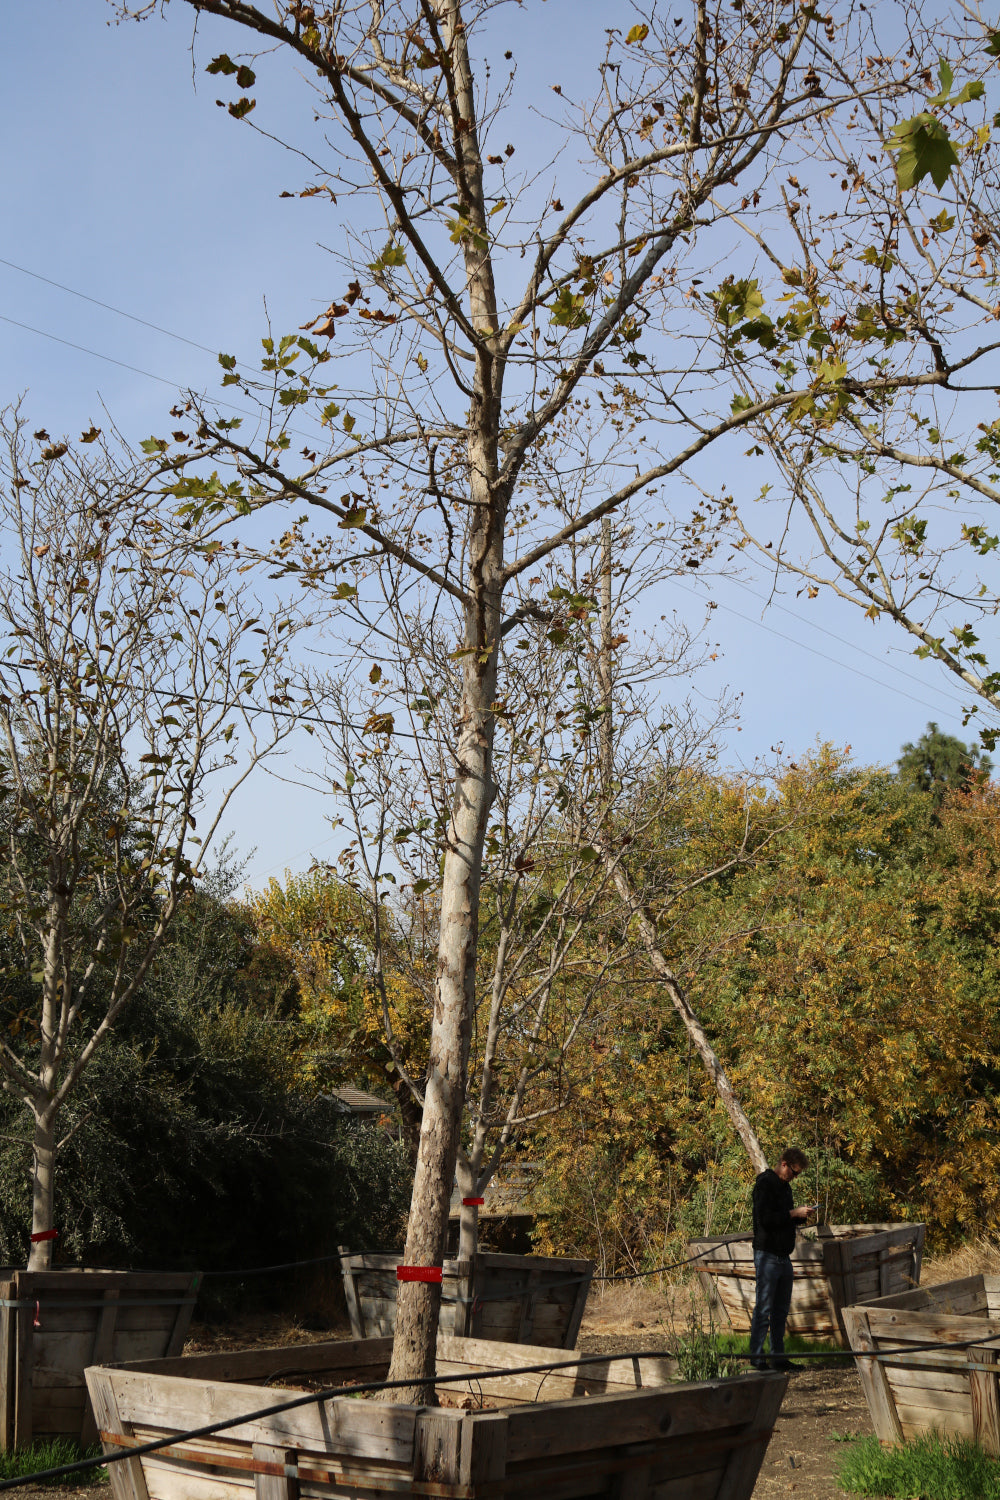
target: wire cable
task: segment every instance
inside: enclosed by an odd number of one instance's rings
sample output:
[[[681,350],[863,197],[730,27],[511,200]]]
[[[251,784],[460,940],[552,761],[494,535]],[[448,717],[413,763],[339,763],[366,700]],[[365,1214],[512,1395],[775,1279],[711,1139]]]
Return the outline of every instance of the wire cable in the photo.
[[[58,335],[34,327],[4,314],[0,314],[0,320],[10,325],[65,346],[165,385],[182,399],[187,386],[185,382],[169,379],[93,349],[76,343]],[[261,417],[262,412],[239,407],[220,397],[212,397],[212,405],[235,413],[240,416],[256,420]],[[310,442],[315,441],[315,435],[289,426],[285,431]]]
[[[6,259],[0,256],[0,264],[19,273],[57,289],[168,337],[216,357],[218,351],[136,315]]]
[[[944,703],[936,705],[872,676],[861,669],[805,643],[716,599],[716,606],[746,623],[765,631],[875,685],[904,697],[934,712],[940,712],[946,702],[951,712],[961,711],[961,701],[945,696]],[[0,313],[1,321],[165,385],[176,391],[182,391],[185,383],[172,380]],[[62,284],[0,257],[0,263],[149,328],[210,354],[216,355],[217,351]],[[244,416],[252,417],[258,414],[217,398],[216,404]],[[835,640],[834,633],[820,625],[806,621],[815,629]],[[853,649],[875,661],[881,660],[864,648],[852,645]],[[908,673],[890,663],[884,663],[889,669],[913,681]],[[747,585],[737,580],[737,585],[758,598],[764,598]],[[676,584],[680,588],[698,598],[703,597],[688,585]],[[797,620],[798,616],[784,605],[774,605]],[[305,433],[298,431],[297,436],[308,437]]]
[[[6,323],[75,350],[81,352],[170,387],[175,392],[183,389],[183,382],[173,381],[111,356],[106,355],[57,335],[39,329],[6,315],[0,314],[0,320]],[[238,408],[229,407],[234,411]]]
[[[941,705],[936,706],[892,684],[877,679],[870,674],[808,644],[738,610],[731,605],[715,600],[716,607],[764,631],[849,672],[887,691],[894,693],[935,712],[941,712]],[[684,584],[677,584],[682,590],[700,598],[697,591]]]
[[[833,631],[821,624],[796,613],[793,609],[760,593],[741,579],[734,577],[727,580],[764,604],[766,608],[778,610],[799,624],[804,624],[841,645],[847,644],[851,650],[901,676],[913,686],[919,689],[924,686],[923,681],[916,675],[854,642],[846,642]],[[947,684],[931,685],[931,691],[938,692],[960,712],[964,709],[961,699],[952,697],[947,691]]]
[[[128,1461],[191,1440],[216,1434],[245,1424],[306,1406],[343,1397],[411,1387],[423,1383],[418,1379],[411,1378],[366,1382],[331,1387],[215,1422],[109,1453],[0,1482],[0,1491],[48,1482],[115,1463]],[[665,1359],[669,1351],[658,1349],[601,1353],[513,1368],[499,1368],[434,1376],[434,1384],[467,1383],[531,1374],[547,1374],[558,1370],[612,1362],[618,1360]],[[842,1359],[849,1357],[881,1360],[888,1356],[947,1350],[955,1351],[996,1344],[1000,1334],[989,1334],[964,1340],[915,1342],[868,1351],[841,1350],[796,1352],[794,1359]],[[724,1357],[742,1361],[759,1357],[740,1351]],[[767,1356],[778,1360],[784,1356]]]

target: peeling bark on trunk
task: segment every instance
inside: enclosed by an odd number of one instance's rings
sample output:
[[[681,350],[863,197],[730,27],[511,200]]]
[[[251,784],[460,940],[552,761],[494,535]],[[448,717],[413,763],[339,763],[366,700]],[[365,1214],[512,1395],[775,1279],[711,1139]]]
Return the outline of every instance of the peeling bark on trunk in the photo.
[[[32,1212],[31,1236],[48,1233],[54,1228],[54,1202],[56,1139],[56,1065],[59,1048],[61,1014],[68,981],[63,962],[67,916],[64,898],[54,893],[48,901],[48,930],[43,969],[38,1091],[31,1104],[34,1117],[33,1153]],[[53,1240],[36,1241],[33,1237],[27,1269],[33,1271],[51,1269],[53,1255]],[[48,870],[50,891],[58,892],[67,875],[62,858],[53,856]],[[49,774],[55,778],[57,768],[52,763]]]
[[[486,611],[474,623],[477,652],[467,660],[463,721],[458,753],[458,785],[451,817],[442,888],[438,969],[422,1124],[404,1255],[407,1267],[442,1267],[465,1093],[475,987],[480,875],[486,820],[492,798],[491,768],[492,726],[489,708],[495,695],[497,611],[492,609],[493,649],[487,648]],[[439,1283],[402,1281],[399,1290],[390,1380],[413,1380],[413,1384],[390,1394],[391,1399],[433,1405],[436,1339],[442,1290]],[[485,665],[478,653],[489,651]]]
[[[470,1261],[478,1248],[478,1206],[460,1201],[458,1260],[463,1261]],[[460,1200],[478,1196],[478,1173],[470,1161],[459,1161],[457,1178]]]
[[[32,1145],[33,1153],[33,1179],[31,1236],[50,1232],[54,1226],[54,1194],[56,1143],[55,1136],[55,1117],[50,1111],[36,1112]],[[53,1254],[53,1239],[32,1243],[27,1267],[29,1271],[51,1270]]]

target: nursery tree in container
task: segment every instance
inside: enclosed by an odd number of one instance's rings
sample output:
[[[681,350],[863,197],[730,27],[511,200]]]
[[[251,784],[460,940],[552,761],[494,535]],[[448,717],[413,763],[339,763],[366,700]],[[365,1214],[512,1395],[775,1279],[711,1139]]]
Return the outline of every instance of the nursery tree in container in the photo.
[[[287,653],[302,616],[261,611],[232,551],[204,543],[196,527],[186,531],[150,491],[157,460],[130,462],[91,430],[78,446],[26,434],[20,413],[9,409],[0,420],[5,450],[0,463],[0,621],[7,644],[0,660],[0,837],[0,917],[4,966],[0,1082],[32,1111],[32,1271],[52,1265],[55,1175],[62,1109],[123,1009],[140,987],[184,896],[203,871],[205,854],[236,789],[290,730]]]
[[[798,313],[778,383],[750,401],[690,311],[731,267],[725,307],[741,325],[757,318],[756,287],[733,221],[748,212],[774,225],[786,263],[799,242],[780,192],[804,177],[822,184],[881,147],[893,121],[923,105],[923,69],[938,53],[944,23],[904,4],[827,16],[789,4],[645,7],[605,34],[603,13],[561,8],[577,50],[596,49],[590,76],[555,76],[539,100],[530,162],[519,166],[517,75],[505,67],[504,8],[484,0],[410,0],[329,6],[288,0],[169,0],[190,5],[225,46],[251,49],[240,59],[220,50],[206,66],[234,89],[228,111],[238,120],[266,121],[269,69],[300,68],[318,124],[315,140],[289,142],[319,168],[303,190],[323,205],[338,239],[333,297],[303,333],[265,340],[264,382],[224,354],[225,381],[263,405],[255,434],[223,425],[193,396],[189,408],[201,455],[172,489],[191,517],[232,518],[278,502],[295,506],[278,558],[308,586],[333,590],[369,631],[368,608],[395,609],[422,591],[461,667],[461,691],[450,741],[448,825],[442,830],[436,986],[427,1085],[405,1261],[429,1273],[440,1266],[462,1114],[475,990],[482,857],[494,795],[493,738],[506,693],[498,674],[501,639],[552,602],[540,596],[539,564],[636,495],[652,509],[666,481],[720,446],[734,464],[754,420],[837,398],[839,376],[813,334],[811,312]],[[419,1279],[402,1284],[392,1377],[412,1381],[400,1399],[429,1396],[440,1286]],[[549,504],[545,481],[554,471],[570,475],[584,501],[569,524]],[[977,42],[974,25],[956,8],[949,47],[957,56]],[[886,390],[878,364],[855,377],[852,400]],[[602,422],[586,450],[577,439],[577,417],[587,400]],[[236,469],[229,489],[204,471],[224,459]],[[303,510],[334,529],[330,537],[306,535]],[[119,14],[145,15],[162,8],[151,3],[116,4]],[[336,335],[339,355],[334,389],[326,343]],[[892,376],[897,385],[929,378],[915,371]],[[392,732],[388,708],[370,730]]]

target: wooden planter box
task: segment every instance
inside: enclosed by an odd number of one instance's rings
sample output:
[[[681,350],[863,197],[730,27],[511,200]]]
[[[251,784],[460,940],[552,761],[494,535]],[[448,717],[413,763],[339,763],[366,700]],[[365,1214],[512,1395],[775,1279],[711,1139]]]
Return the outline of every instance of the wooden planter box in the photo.
[[[755,1375],[696,1385],[668,1385],[671,1362],[622,1357],[550,1373],[479,1375],[480,1370],[509,1370],[554,1359],[551,1350],[439,1336],[438,1374],[469,1372],[468,1382],[439,1388],[473,1409],[421,1407],[335,1396],[294,1410],[246,1420],[216,1435],[184,1439],[183,1432],[297,1397],[300,1390],[382,1378],[389,1365],[391,1339],[375,1339],[289,1347],[87,1370],[88,1385],[107,1454],[177,1433],[169,1448],[109,1466],[115,1500],[278,1500],[420,1496],[435,1500],[573,1500],[605,1496],[613,1500],[749,1500],[787,1383],[783,1375]]]
[[[1000,1276],[981,1275],[908,1291],[861,1306],[844,1308],[843,1316],[876,1433],[884,1446],[934,1431],[950,1437],[972,1438],[994,1457],[1000,1453]],[[945,1347],[904,1349],[908,1345],[938,1344]],[[979,1338],[996,1340],[990,1345],[969,1344]],[[952,1343],[968,1347],[949,1348]]]
[[[478,1252],[470,1262],[454,1260],[444,1262],[441,1330],[459,1336],[552,1348],[575,1348],[594,1269],[594,1261]],[[394,1330],[398,1282],[395,1274],[402,1255],[340,1253],[347,1306],[354,1338],[389,1336]]]
[[[788,1333],[846,1344],[842,1315],[844,1307],[912,1289],[919,1284],[925,1228],[923,1224],[820,1225],[813,1238],[798,1237],[792,1260],[794,1280]],[[712,1304],[723,1307],[735,1332],[749,1332],[756,1295],[753,1243],[749,1234],[690,1241],[689,1254],[707,1253],[694,1264]]]
[[[89,1444],[97,1438],[83,1373],[88,1364],[179,1354],[192,1317],[200,1276],[189,1273],[168,1274],[89,1270],[17,1271],[7,1268],[0,1283],[0,1451],[29,1446],[34,1440],[63,1436]]]

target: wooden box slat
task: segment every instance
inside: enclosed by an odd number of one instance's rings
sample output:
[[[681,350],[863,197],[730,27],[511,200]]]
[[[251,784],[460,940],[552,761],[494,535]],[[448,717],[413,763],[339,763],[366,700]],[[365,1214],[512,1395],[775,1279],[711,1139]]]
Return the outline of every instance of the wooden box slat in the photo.
[[[843,1319],[878,1439],[886,1446],[932,1431],[975,1440],[990,1454],[1000,1457],[1000,1319],[990,1315],[1000,1291],[1000,1277],[978,1276],[899,1293],[862,1305],[844,1308]]]
[[[444,1331],[474,1338],[570,1349],[575,1346],[595,1266],[590,1260],[529,1256],[511,1256],[490,1252],[477,1252],[470,1262],[449,1260],[444,1263],[441,1326]],[[348,1252],[341,1248],[341,1262],[347,1306],[354,1338],[388,1336],[394,1330],[397,1286],[396,1271],[403,1256]]]
[[[799,1238],[792,1256],[793,1290],[787,1330],[790,1334],[833,1340],[844,1347],[847,1341],[842,1316],[843,1307],[906,1292],[919,1285],[925,1230],[924,1224],[822,1225],[815,1239]],[[700,1256],[694,1266],[712,1305],[724,1311],[734,1331],[749,1332],[755,1300],[755,1272],[751,1235],[739,1235],[690,1241],[688,1254]]]
[[[96,1427],[82,1371],[90,1363],[157,1357],[182,1348],[194,1307],[201,1275],[189,1273],[157,1273],[90,1270],[34,1272],[0,1270],[0,1435],[0,1451],[29,1446],[36,1437],[65,1436],[89,1445],[96,1437]]]
[[[179,1435],[168,1451],[111,1465],[114,1500],[371,1500],[411,1495],[450,1500],[749,1500],[788,1379],[774,1373],[695,1385],[668,1385],[674,1366],[668,1359],[641,1361],[627,1355],[524,1377],[518,1368],[553,1360],[551,1349],[439,1336],[438,1374],[469,1372],[467,1380],[441,1389],[480,1392],[506,1403],[500,1411],[389,1405],[337,1396],[265,1418],[249,1418],[249,1412],[300,1393],[276,1384],[282,1371],[307,1364],[311,1377],[335,1383],[369,1379],[388,1368],[391,1340],[371,1339],[89,1368],[87,1379],[108,1452],[149,1437]],[[247,1418],[223,1433],[184,1441],[183,1432],[230,1416]],[[276,1455],[294,1471],[268,1474],[260,1469],[262,1457]]]

